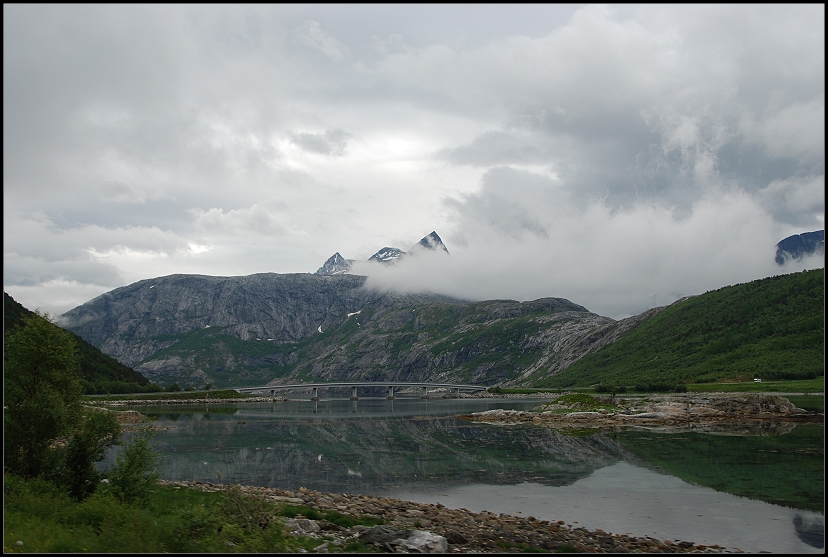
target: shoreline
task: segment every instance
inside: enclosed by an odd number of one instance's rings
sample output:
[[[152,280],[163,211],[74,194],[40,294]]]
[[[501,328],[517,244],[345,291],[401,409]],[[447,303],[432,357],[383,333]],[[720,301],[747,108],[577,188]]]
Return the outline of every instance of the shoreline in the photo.
[[[477,513],[464,509],[448,508],[439,503],[427,504],[370,495],[329,493],[299,488],[296,492],[266,487],[238,486],[245,494],[261,496],[273,502],[309,507],[315,510],[334,511],[341,514],[356,517],[364,516],[381,519],[385,525],[372,528],[361,526],[346,528],[331,525],[323,520],[295,519],[287,521],[287,526],[297,534],[320,539],[321,545],[330,544],[341,547],[351,541],[377,539],[376,533],[382,533],[390,540],[396,535],[404,538],[415,531],[428,532],[444,538],[447,543],[446,551],[450,553],[490,553],[539,551],[572,551],[594,553],[742,553],[740,549],[711,545],[698,545],[690,541],[676,540],[661,540],[649,537],[640,537],[570,526],[561,521],[538,520],[533,517],[521,517],[504,513],[498,514],[485,511]],[[231,487],[204,482],[159,480],[161,485],[215,492]],[[387,544],[376,543],[378,547],[388,549]]]
[[[449,508],[439,503],[429,504],[372,495],[329,493],[300,488],[294,491],[268,487],[238,486],[244,493],[266,497],[270,501],[358,517],[363,516],[382,520],[384,526],[343,528],[320,520],[314,521],[300,516],[286,521],[286,528],[294,534],[319,539],[319,552],[327,552],[329,544],[339,549],[354,541],[362,541],[379,549],[400,549],[393,544],[422,531],[441,538],[446,551],[452,553],[487,553],[549,551],[663,553],[743,553],[737,548],[696,544],[690,540],[663,540],[626,534],[617,534],[528,517],[484,511],[476,513],[463,508]],[[822,423],[825,415],[801,410],[782,397],[740,393],[689,394],[626,396],[624,400],[635,399],[618,405],[621,412],[589,411],[562,407],[554,401],[544,402],[533,411],[495,410],[456,417],[503,425],[526,423],[549,427],[579,428],[624,427],[686,427],[713,428],[718,424],[729,427],[769,424]],[[230,487],[206,482],[159,480],[160,485],[216,492]],[[137,425],[143,416],[136,410],[112,410],[132,417],[130,423]],[[486,398],[558,398],[545,394],[541,396],[512,395],[507,397],[494,395]],[[173,404],[200,404],[192,400],[179,400]],[[537,411],[548,407],[560,407],[555,411]],[[261,397],[266,402],[273,402],[272,397]],[[208,399],[208,403],[218,403],[219,399]],[[243,402],[264,402],[246,398]],[[238,403],[239,399],[228,399],[227,402]],[[132,401],[113,401],[125,405]],[[160,401],[144,401],[153,405]]]
[[[530,411],[496,409],[459,416],[457,418],[478,423],[490,423],[500,425],[527,423],[560,429],[585,428],[614,428],[619,427],[703,429],[776,427],[785,424],[808,423],[824,423],[824,412],[811,412],[798,408],[785,397],[777,395],[746,393],[683,393],[685,394],[651,395],[640,397],[619,396],[611,398],[605,397],[593,397],[594,404],[586,405],[582,403],[558,404],[557,399],[541,405]]]

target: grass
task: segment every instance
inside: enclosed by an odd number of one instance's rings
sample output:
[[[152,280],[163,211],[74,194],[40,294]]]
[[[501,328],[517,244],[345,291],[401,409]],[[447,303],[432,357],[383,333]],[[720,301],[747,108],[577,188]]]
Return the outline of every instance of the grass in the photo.
[[[143,400],[188,400],[203,399],[208,397],[214,399],[243,399],[252,397],[253,395],[244,394],[231,389],[224,390],[198,391],[183,391],[147,394],[113,395],[90,397],[86,397],[90,401],[119,401],[134,400],[138,399]]]
[[[159,485],[154,489],[149,503],[143,508],[124,504],[100,490],[82,502],[77,502],[57,490],[53,485],[41,480],[25,481],[7,474],[4,478],[4,549],[5,553],[22,552],[51,553],[125,553],[144,552],[269,553],[311,551],[322,542],[317,539],[286,535],[283,526],[285,518],[302,514],[308,518],[321,519],[343,526],[351,526],[358,523],[372,525],[378,523],[377,519],[361,521],[335,512],[281,505],[259,497],[244,496],[236,485],[213,493],[198,490]],[[348,551],[358,551],[366,549],[357,542]]]
[[[710,383],[689,384],[687,389],[691,392],[777,392],[800,393],[824,393],[824,377],[819,377],[815,379],[799,380],[777,381],[763,381],[759,384],[752,381],[746,382]]]

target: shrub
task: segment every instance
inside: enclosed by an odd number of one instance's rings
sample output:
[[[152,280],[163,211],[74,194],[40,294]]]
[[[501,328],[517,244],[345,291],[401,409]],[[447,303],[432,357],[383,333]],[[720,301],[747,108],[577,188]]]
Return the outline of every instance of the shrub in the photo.
[[[157,470],[159,454],[150,447],[151,433],[146,432],[134,438],[125,448],[122,454],[118,455],[115,466],[109,471],[109,489],[121,502],[143,504],[148,501],[151,489],[157,482],[159,475]]]

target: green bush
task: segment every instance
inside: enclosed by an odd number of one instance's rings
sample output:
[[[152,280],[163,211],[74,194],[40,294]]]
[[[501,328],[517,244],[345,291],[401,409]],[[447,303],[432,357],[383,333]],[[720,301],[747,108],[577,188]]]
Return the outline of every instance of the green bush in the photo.
[[[152,489],[157,483],[159,454],[150,447],[151,434],[147,431],[133,438],[130,443],[126,445],[123,452],[117,456],[115,466],[108,472],[108,490],[122,502],[143,505],[147,503]]]

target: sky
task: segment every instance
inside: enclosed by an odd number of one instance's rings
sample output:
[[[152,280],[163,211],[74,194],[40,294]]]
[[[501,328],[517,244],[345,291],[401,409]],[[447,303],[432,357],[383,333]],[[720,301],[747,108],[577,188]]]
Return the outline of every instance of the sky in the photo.
[[[824,229],[825,133],[825,5],[200,5],[3,5],[3,110],[4,290],[25,306],[58,315],[112,289],[140,280],[178,273],[231,276],[259,273],[313,273],[334,253],[363,262],[385,245],[406,250],[434,230],[452,255],[411,257],[394,267],[356,264],[370,288],[436,293],[473,300],[563,297],[616,320],[720,287],[824,265],[824,255],[779,268],[774,261],[776,243],[789,235]]]

